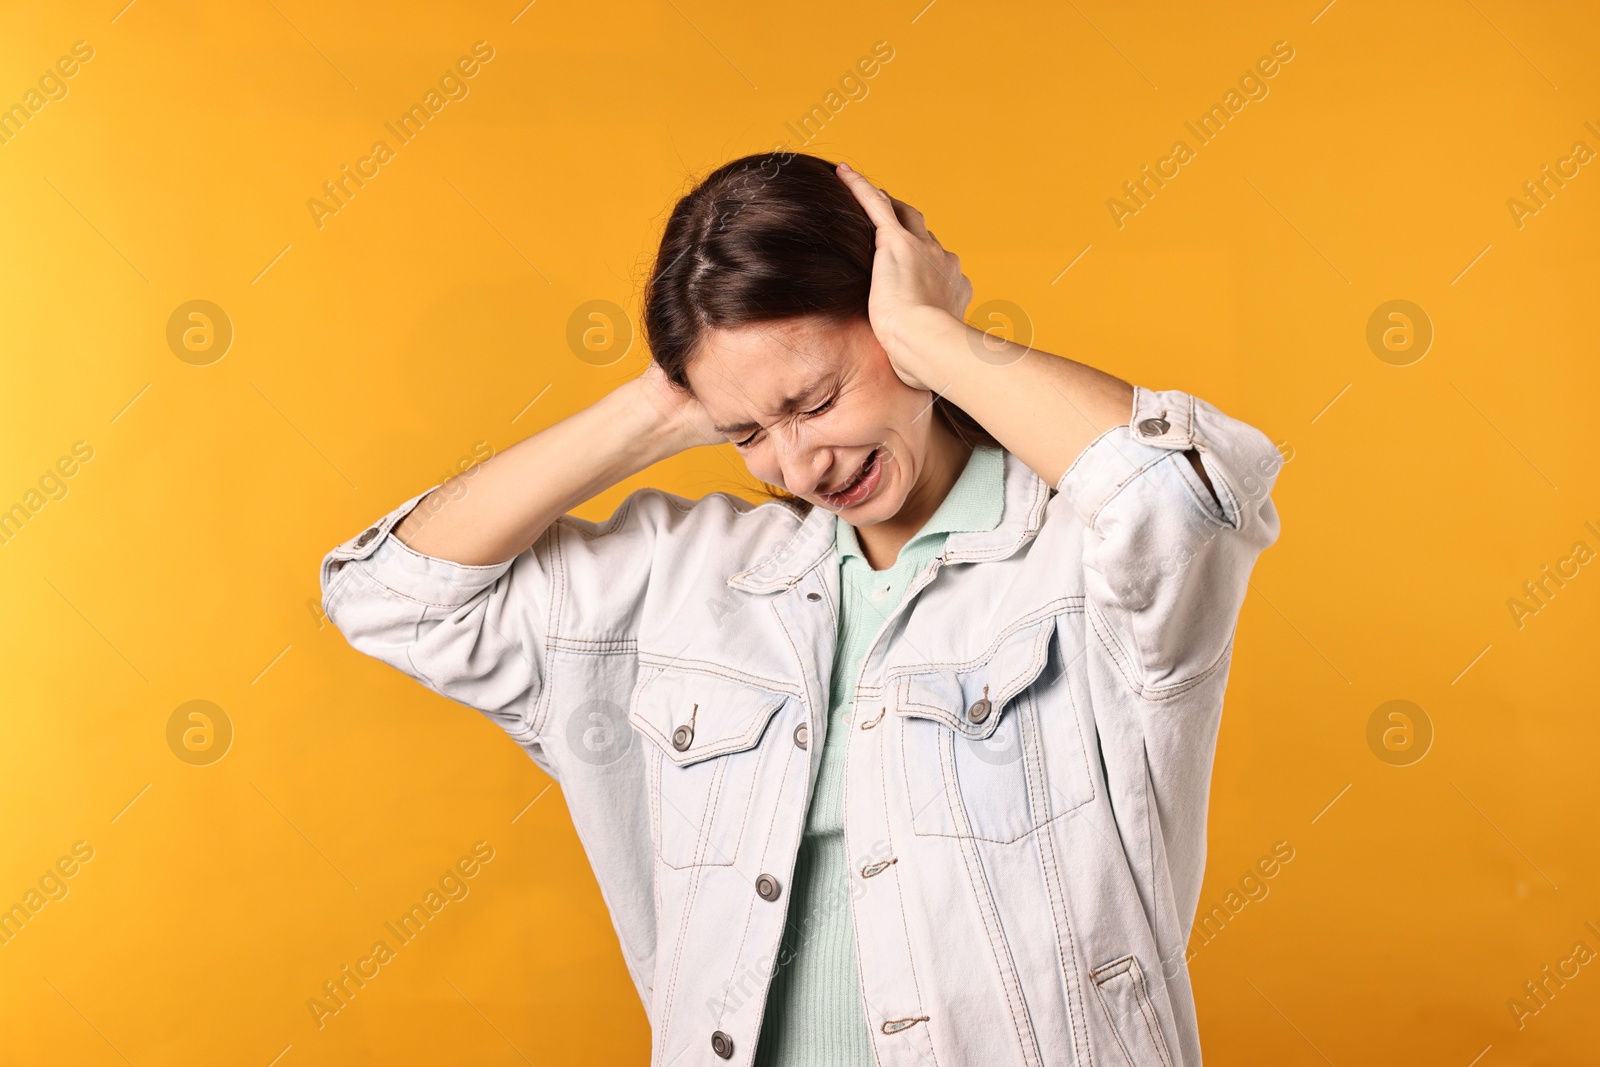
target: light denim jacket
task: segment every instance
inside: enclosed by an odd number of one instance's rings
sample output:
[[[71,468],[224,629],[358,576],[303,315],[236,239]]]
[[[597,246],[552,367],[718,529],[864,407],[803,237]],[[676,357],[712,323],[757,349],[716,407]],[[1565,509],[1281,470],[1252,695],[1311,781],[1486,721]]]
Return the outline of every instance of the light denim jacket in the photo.
[[[1131,420],[1096,437],[1053,488],[1006,451],[1004,516],[994,531],[956,533],[911,583],[864,658],[845,760],[845,827],[861,993],[880,1065],[1196,1067],[1202,1058],[1184,951],[1201,890],[1210,774],[1238,615],[1255,558],[1280,535],[1271,492],[1282,458],[1265,434],[1183,391],[1135,388]],[[498,565],[465,566],[415,553],[389,532],[426,493],[413,497],[325,556],[321,571],[324,610],[353,646],[498,722],[560,786],[594,869],[652,1028],[654,1066],[750,1062],[787,913],[786,896],[824,736],[838,617],[839,573],[832,512],[713,493],[696,501],[647,487],[631,493],[604,524],[563,516],[528,550]],[[1182,452],[1198,448],[1215,500]]]

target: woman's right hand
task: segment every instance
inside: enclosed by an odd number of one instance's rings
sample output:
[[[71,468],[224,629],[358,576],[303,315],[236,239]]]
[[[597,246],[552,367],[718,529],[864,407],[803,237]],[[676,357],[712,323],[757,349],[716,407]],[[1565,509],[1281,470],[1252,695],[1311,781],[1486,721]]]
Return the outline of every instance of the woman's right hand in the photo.
[[[696,398],[670,381],[659,364],[652,360],[645,372],[631,383],[669,440],[675,443],[678,451],[704,445],[725,444],[728,439],[714,428],[712,418]]]

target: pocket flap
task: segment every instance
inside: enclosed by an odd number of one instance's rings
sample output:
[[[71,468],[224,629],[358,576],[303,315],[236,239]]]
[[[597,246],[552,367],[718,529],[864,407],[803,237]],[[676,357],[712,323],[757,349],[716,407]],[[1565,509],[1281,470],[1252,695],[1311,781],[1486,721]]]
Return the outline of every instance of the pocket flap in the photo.
[[[990,650],[965,663],[914,664],[895,670],[898,681],[896,711],[898,715],[932,719],[946,724],[962,736],[979,741],[994,733],[1011,699],[1032,684],[1047,663],[1055,622],[1053,614],[1021,625],[1001,636]],[[981,700],[989,701],[987,712],[976,723],[969,712]]]
[[[790,696],[734,676],[683,664],[657,666],[641,663],[641,674],[631,694],[628,716],[631,725],[660,748],[670,761],[679,766],[688,766],[703,760],[754,746],[772,717]]]

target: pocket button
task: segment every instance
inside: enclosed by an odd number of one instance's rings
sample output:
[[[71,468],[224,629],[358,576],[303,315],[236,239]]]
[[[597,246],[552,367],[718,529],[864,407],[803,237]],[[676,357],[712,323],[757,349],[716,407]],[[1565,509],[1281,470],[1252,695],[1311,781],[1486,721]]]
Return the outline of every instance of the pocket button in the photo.
[[[681,725],[675,729],[672,735],[672,744],[675,750],[682,752],[688,749],[693,740],[693,729],[687,725]]]
[[[979,699],[970,706],[967,713],[968,720],[976,724],[981,724],[988,718],[991,710],[991,702],[987,699]]]

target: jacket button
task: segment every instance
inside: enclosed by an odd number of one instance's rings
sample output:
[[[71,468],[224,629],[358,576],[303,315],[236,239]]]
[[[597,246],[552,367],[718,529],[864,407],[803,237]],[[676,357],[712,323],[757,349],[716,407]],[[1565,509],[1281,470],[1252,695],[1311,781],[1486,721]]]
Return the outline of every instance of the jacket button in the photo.
[[[717,1056],[724,1059],[732,1058],[733,1050],[733,1043],[729,1035],[721,1031],[715,1031],[711,1038],[712,1049]]]
[[[368,529],[361,534],[355,542],[355,547],[360,548],[364,547],[374,539],[378,533],[378,529],[374,527]]]
[[[755,887],[758,894],[762,899],[770,902],[776,900],[780,894],[780,888],[776,879],[769,874],[762,874],[756,879]]]
[[[808,747],[809,735],[809,728],[807,723],[802,722],[795,729],[793,735],[794,742],[797,747],[803,750]]]
[[[821,600],[821,595],[815,592],[808,592],[806,595],[806,599],[813,602]]]
[[[672,735],[672,744],[675,750],[682,752],[689,748],[693,737],[693,729],[686,724],[676,728]]]
[[[1151,437],[1160,436],[1168,431],[1170,425],[1166,419],[1158,417],[1143,419],[1138,425],[1139,433]]]
[[[991,712],[991,702],[987,699],[979,699],[970,706],[967,713],[968,720],[974,723],[981,723],[985,721]]]

